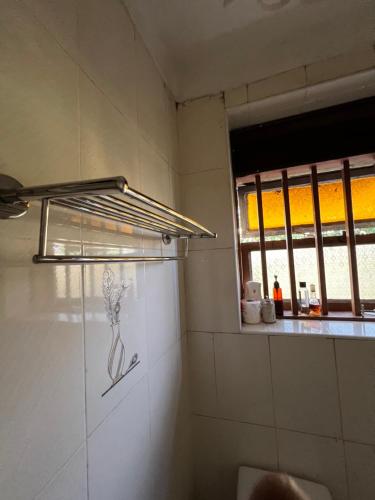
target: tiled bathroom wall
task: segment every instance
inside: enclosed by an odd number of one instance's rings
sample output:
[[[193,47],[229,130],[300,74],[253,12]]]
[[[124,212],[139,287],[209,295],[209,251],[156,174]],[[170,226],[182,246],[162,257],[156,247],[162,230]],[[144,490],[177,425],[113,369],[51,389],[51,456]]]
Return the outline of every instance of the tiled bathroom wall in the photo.
[[[180,106],[178,114],[179,137],[182,154],[181,159],[183,206],[220,235],[218,239],[209,241],[204,247],[201,242],[193,246],[185,270],[188,338],[194,450],[194,500],[235,500],[237,473],[240,465],[283,471],[325,484],[332,493],[334,500],[368,500],[374,496],[375,441],[374,436],[375,408],[374,397],[375,375],[375,342],[368,340],[352,340],[317,338],[245,334],[240,332],[238,271],[236,265],[236,240],[233,221],[233,186],[230,174],[225,104],[241,104],[246,95],[246,88],[226,93],[225,102],[221,95],[192,101]],[[286,92],[284,78],[280,87],[277,79],[264,86],[273,94]]]
[[[1,500],[115,500],[184,499],[189,497],[189,428],[186,384],[184,323],[181,270],[176,263],[75,266],[34,265],[30,260],[37,249],[39,209],[38,203],[32,203],[29,213],[19,220],[0,221],[0,494]],[[174,207],[179,201],[179,170],[177,162],[177,132],[175,103],[120,0],[74,0],[62,1],[26,0],[3,0],[0,9],[0,172],[15,177],[25,185],[124,175],[131,186]],[[62,210],[52,209],[48,244],[50,252],[98,254],[155,254],[174,251],[162,247],[159,239],[108,223]],[[126,367],[136,353],[139,364],[104,396],[111,383],[108,366],[111,331],[105,307],[103,286],[105,273],[113,278],[113,286],[127,286],[121,306],[120,323],[125,345]]]

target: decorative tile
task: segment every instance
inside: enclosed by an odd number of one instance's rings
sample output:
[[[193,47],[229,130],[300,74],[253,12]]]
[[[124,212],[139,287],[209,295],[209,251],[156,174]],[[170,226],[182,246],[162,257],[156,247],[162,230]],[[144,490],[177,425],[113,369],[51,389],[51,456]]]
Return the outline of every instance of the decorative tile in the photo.
[[[147,349],[145,323],[145,299],[144,264],[127,263],[123,264],[87,266],[84,269],[85,317],[86,386],[88,432],[90,435],[98,425],[126,395],[129,391],[144,375],[147,369]]]

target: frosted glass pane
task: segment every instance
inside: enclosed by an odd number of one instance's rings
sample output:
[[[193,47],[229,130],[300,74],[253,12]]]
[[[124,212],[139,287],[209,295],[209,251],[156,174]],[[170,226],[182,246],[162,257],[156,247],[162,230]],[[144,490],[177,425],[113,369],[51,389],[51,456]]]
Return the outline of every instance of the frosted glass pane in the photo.
[[[287,250],[270,250],[266,252],[269,288],[272,289],[275,273],[278,277],[278,280],[283,291],[283,298],[290,298],[290,284],[287,254]],[[318,285],[318,279],[316,257],[316,253],[313,247],[308,249],[294,249],[294,257],[296,278],[297,288],[299,281],[306,281],[308,284],[313,283]],[[251,253],[252,259],[252,272],[253,280],[258,281],[262,283],[262,278],[260,252],[256,251]]]
[[[340,247],[324,247],[324,254],[326,277],[327,295],[328,299],[350,299],[350,281],[348,255],[347,246]],[[360,299],[365,300],[375,300],[374,286],[375,280],[375,245],[360,245],[356,247],[360,290]],[[283,298],[290,298],[290,285],[288,263],[286,250],[270,250],[266,252],[268,273],[269,289],[272,290],[274,274],[278,274],[278,280],[283,290]],[[315,248],[307,249],[294,249],[294,255],[297,290],[299,281],[306,281],[308,285],[312,283],[316,283],[317,295],[319,295],[318,276]],[[252,251],[251,258],[252,279],[262,283],[260,251]]]
[[[375,245],[361,245],[356,247],[357,257],[357,262],[359,279],[360,297],[362,300],[375,299],[375,292],[374,288],[375,278]]]
[[[346,246],[342,246],[338,247],[324,247],[324,256],[326,276],[327,295],[328,299],[350,299],[351,294],[350,289],[349,264],[348,257],[348,251]]]

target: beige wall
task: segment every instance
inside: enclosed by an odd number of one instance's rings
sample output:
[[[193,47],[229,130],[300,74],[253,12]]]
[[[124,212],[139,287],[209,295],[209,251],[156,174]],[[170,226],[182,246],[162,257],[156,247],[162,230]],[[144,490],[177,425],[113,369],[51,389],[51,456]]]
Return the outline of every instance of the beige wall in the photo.
[[[260,99],[294,90],[300,78],[300,70],[287,77],[274,77],[254,87],[250,85],[220,95],[187,102],[179,107],[178,118],[184,210],[199,219],[219,235],[217,240],[197,244],[193,248],[185,268],[187,319],[194,440],[194,500],[235,500],[237,470],[241,464],[274,470],[282,470],[329,486],[335,500],[367,500],[373,496],[375,489],[373,473],[375,465],[374,403],[373,392],[374,383],[375,343],[371,341],[316,338],[291,338],[287,336],[248,335],[240,333],[238,306],[238,276],[234,233],[232,192],[226,123],[226,108],[247,103],[252,89]],[[341,76],[341,71],[335,73],[335,65],[323,64],[327,81],[334,75]],[[373,52],[369,52],[367,61],[360,69],[373,66]],[[352,57],[352,74],[358,70],[358,58]],[[304,78],[299,85],[308,86]]]
[[[139,264],[80,266],[36,266],[30,261],[37,248],[39,205],[34,202],[27,216],[19,220],[1,221],[0,272],[0,492],[1,500],[85,500],[116,500],[183,499],[189,497],[188,428],[184,368],[185,343],[179,296],[181,270],[173,263],[149,265]],[[178,202],[178,184],[176,112],[174,101],[119,0],[14,1],[2,0],[0,9],[0,172],[13,176],[26,185],[119,175],[125,175],[133,187],[172,205]],[[49,251],[73,253],[160,253],[160,239],[146,239],[140,234],[124,235],[111,226],[54,209],[51,215]],[[110,339],[110,326],[105,314],[102,286],[104,269],[111,269],[118,285],[123,279],[129,286],[121,311],[121,324],[127,350],[127,363],[132,352],[138,352],[141,364],[103,398],[102,393],[109,385],[106,365]]]

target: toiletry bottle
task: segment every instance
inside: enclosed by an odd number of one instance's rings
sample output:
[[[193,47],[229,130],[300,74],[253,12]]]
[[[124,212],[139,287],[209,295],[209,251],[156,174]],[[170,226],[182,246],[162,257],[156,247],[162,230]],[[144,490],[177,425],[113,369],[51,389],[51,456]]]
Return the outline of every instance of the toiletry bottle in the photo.
[[[261,313],[262,319],[264,323],[272,323],[276,322],[276,318],[275,307],[274,301],[267,296],[262,300]]]
[[[275,279],[273,291],[273,295],[274,303],[275,307],[276,317],[280,318],[283,317],[283,306],[282,289],[281,289],[278,281],[277,280],[277,275],[274,275]]]
[[[316,296],[316,293],[315,284],[310,284],[310,293],[309,308],[309,312],[310,316],[320,316],[321,314],[321,306],[319,300]]]
[[[309,296],[308,291],[306,286],[306,282],[299,282],[298,300],[299,306],[299,313],[303,315],[305,315],[309,314],[310,309],[309,308]]]

